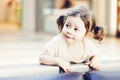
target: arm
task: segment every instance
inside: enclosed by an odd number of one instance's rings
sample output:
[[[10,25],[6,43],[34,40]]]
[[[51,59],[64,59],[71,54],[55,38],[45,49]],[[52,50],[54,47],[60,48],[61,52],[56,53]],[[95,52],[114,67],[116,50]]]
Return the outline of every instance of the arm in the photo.
[[[67,61],[66,61],[60,57],[55,55],[61,54],[57,51],[59,51],[59,45],[60,47],[59,43],[60,45],[62,38],[61,40],[61,35],[59,35],[57,36],[50,41],[45,47],[39,59],[40,63],[48,65],[55,65],[59,66],[66,72],[70,71],[70,63]]]
[[[57,48],[58,50],[59,43],[58,38],[59,40],[59,36],[56,36],[52,39],[46,44],[45,45],[41,55],[40,54],[39,60],[41,64],[54,65],[58,65],[58,59],[55,57],[54,57],[56,54]]]
[[[99,55],[95,55],[90,58],[89,67],[94,70],[100,70],[100,64],[101,64],[100,60],[100,56]]]
[[[101,59],[100,53],[96,45],[91,41],[89,41],[90,49],[89,47],[90,50],[88,51],[90,51],[88,55],[89,61],[87,64],[92,70],[100,70],[101,61],[100,57]]]
[[[47,52],[44,52],[40,57],[39,59],[40,63],[50,65],[58,65],[59,58],[57,57],[50,56]]]
[[[45,52],[41,55],[39,61],[40,59],[40,63],[50,65],[57,65],[61,67],[61,69],[62,67],[65,72],[69,72],[70,70],[70,63],[58,57],[54,57],[50,55],[49,54],[47,51]]]

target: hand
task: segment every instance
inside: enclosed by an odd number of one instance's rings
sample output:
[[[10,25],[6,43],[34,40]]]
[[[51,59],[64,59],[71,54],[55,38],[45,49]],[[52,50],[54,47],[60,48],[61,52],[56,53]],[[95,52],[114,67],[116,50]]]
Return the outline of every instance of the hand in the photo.
[[[58,62],[58,66],[59,66],[66,72],[70,72],[70,63],[66,61],[62,60],[59,60]]]
[[[86,64],[91,68],[94,70],[99,70],[100,68],[100,58],[97,56],[93,56],[90,60],[90,62],[86,63],[84,64]]]

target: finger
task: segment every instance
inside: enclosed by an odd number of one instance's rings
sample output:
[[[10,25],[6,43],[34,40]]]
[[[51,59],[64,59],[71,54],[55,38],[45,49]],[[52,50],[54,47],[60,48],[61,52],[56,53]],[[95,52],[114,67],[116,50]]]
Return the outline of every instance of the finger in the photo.
[[[95,65],[91,66],[93,70],[99,70],[99,66]]]
[[[69,69],[65,69],[65,72],[69,72]]]
[[[90,66],[93,67],[94,63],[90,63]]]
[[[70,72],[70,69],[67,69],[67,72]]]
[[[95,65],[92,66],[94,67],[92,68],[97,69],[97,66]]]
[[[69,67],[69,73],[71,71],[71,67]]]
[[[86,63],[84,64],[87,65],[88,65],[92,62],[88,62]]]
[[[68,73],[69,71],[70,73],[71,68],[70,64],[68,64],[66,68]]]
[[[67,69],[64,69],[64,72],[67,72]]]
[[[96,70],[100,70],[100,66],[98,66],[97,65]]]
[[[71,68],[69,68],[71,67],[67,68],[67,71],[70,72]]]

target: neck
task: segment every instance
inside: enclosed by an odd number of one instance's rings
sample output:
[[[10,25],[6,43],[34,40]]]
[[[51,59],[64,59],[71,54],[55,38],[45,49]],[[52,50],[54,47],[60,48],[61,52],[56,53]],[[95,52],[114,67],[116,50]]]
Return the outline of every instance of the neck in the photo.
[[[84,44],[84,40],[80,40],[82,41],[77,41],[71,44],[67,44],[69,48],[70,47],[75,46],[79,46]]]

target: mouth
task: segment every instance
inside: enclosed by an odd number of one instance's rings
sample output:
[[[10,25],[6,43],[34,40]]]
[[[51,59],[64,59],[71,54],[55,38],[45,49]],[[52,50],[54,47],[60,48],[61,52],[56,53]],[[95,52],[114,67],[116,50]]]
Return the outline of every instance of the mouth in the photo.
[[[69,39],[73,39],[69,36],[67,35],[63,35],[65,36],[65,38]]]

